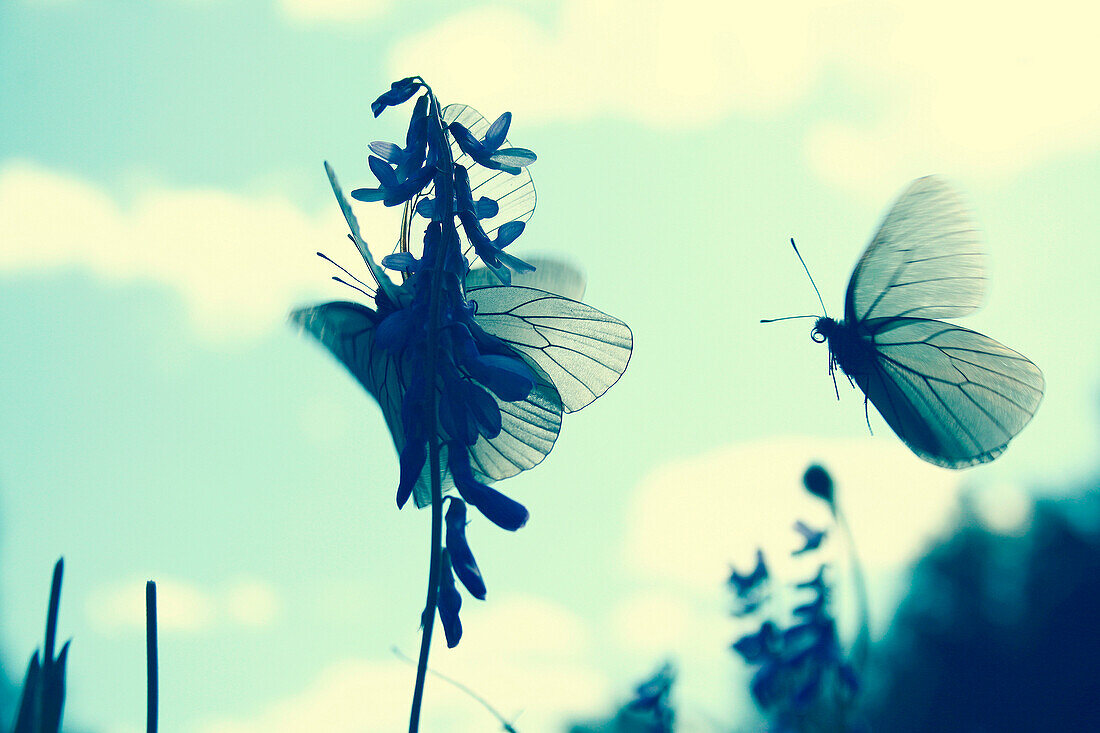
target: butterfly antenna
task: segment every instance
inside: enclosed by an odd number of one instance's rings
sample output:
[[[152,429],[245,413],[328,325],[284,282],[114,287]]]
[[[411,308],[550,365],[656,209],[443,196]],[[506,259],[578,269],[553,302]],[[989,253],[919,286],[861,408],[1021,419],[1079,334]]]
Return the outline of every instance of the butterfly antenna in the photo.
[[[795,252],[803,266],[805,271],[822,306],[822,310],[826,317],[828,316],[827,311],[820,293],[804,260],[798,250],[793,237],[790,241]]]
[[[332,280],[349,287],[369,298],[374,297],[372,294],[359,287],[348,282],[337,276],[333,276]]]
[[[811,315],[799,315],[768,319],[761,319],[759,323],[770,323],[794,319],[811,318],[819,318],[819,316],[810,314]]]
[[[367,292],[374,289],[369,285],[358,278],[345,268],[321,252],[315,253],[323,259],[333,265],[357,283],[359,287],[353,285],[338,277],[334,276],[332,279],[350,287],[360,292],[369,297],[373,297],[373,292]]]

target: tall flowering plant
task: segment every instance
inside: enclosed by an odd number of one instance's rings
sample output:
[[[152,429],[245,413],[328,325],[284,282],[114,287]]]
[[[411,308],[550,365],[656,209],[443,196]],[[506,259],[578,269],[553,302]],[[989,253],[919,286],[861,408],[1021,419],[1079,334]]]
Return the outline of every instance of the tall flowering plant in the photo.
[[[354,199],[405,208],[397,251],[376,262],[330,165],[325,166],[333,191],[371,278],[352,286],[373,300],[373,307],[354,302],[334,302],[294,311],[291,319],[326,346],[378,401],[394,441],[401,467],[395,499],[400,509],[412,497],[417,507],[431,506],[432,522],[429,579],[410,730],[417,729],[434,619],[438,611],[448,646],[454,647],[461,637],[459,582],[474,598],[485,599],[486,587],[465,535],[469,505],[502,529],[515,531],[527,523],[527,508],[489,485],[535,466],[550,452],[560,429],[562,413],[581,409],[606,391],[627,368],[633,337],[625,323],[582,303],[583,279],[574,269],[552,260],[523,260],[504,250],[522,234],[535,205],[534,188],[527,167],[536,160],[533,152],[506,144],[512,115],[504,113],[491,124],[464,104],[442,107],[425,80],[413,76],[393,83],[371,106],[375,115],[416,98],[404,144],[373,142],[368,164],[379,185],[351,191]]]

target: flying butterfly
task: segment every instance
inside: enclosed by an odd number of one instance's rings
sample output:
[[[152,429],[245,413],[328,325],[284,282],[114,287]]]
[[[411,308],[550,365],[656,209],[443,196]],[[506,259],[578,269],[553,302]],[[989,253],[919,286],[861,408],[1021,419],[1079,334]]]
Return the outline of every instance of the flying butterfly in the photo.
[[[843,321],[818,317],[811,334],[816,343],[828,342],[830,375],[838,367],[857,384],[894,432],[919,458],[955,470],[990,461],[998,457],[1035,414],[1044,392],[1044,378],[1038,367],[1027,358],[984,335],[937,319],[963,316],[979,309],[984,295],[986,258],[976,229],[956,192],[942,179],[933,176],[916,179],[896,201],[856,265],[847,288]]]
[[[526,399],[510,403],[493,396],[501,412],[501,431],[494,439],[480,436],[468,452],[474,477],[485,484],[504,479],[536,466],[551,450],[560,431],[562,413],[580,410],[608,390],[624,372],[632,353],[632,334],[626,323],[580,302],[585,290],[585,278],[576,268],[550,258],[528,258],[535,271],[511,274],[511,285],[499,285],[499,274],[480,266],[469,270],[464,283],[466,298],[477,305],[473,323],[506,344],[528,364],[537,380]],[[290,319],[322,343],[379,403],[399,455],[405,445],[401,409],[410,382],[400,357],[375,345],[375,330],[380,320],[377,311],[355,302],[333,302],[294,311]],[[478,179],[471,175],[471,185],[500,197],[500,214],[522,222],[530,217],[534,204],[534,191],[529,176],[515,176],[515,182],[489,174]],[[412,295],[393,282],[373,260],[354,215],[331,168],[326,165],[330,183],[359,250],[374,279],[380,297],[401,308],[408,305]],[[467,106],[444,108],[445,119],[452,115],[467,122],[472,130],[488,124]],[[430,480],[426,466],[412,494],[420,507],[430,503]],[[406,252],[416,204],[406,207],[400,248]],[[446,469],[443,479],[445,489],[454,484]],[[446,467],[446,446],[442,446],[442,465]],[[507,222],[493,220],[494,229]]]

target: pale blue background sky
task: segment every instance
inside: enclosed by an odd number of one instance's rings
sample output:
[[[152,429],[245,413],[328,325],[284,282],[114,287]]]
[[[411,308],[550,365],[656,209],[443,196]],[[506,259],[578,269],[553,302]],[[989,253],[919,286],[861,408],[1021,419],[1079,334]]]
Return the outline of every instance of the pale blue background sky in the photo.
[[[814,457],[834,468],[872,578],[879,630],[886,625],[902,568],[950,515],[960,481],[980,487],[991,520],[1010,530],[1027,511],[1016,487],[1058,486],[1093,467],[1097,430],[1100,113],[1094,12],[1079,3],[1045,3],[1042,17],[971,3],[797,2],[743,10],[701,0],[436,3],[336,0],[166,0],[135,2],[1,0],[0,5],[0,320],[7,330],[0,358],[0,637],[8,670],[21,670],[40,634],[52,561],[67,557],[60,633],[73,637],[67,718],[95,730],[124,733],[143,729],[142,582],[161,584],[163,725],[166,733],[396,730],[406,717],[412,670],[388,654],[392,643],[413,654],[426,571],[428,515],[393,509],[397,464],[378,409],[329,356],[284,324],[291,307],[342,294],[314,250],[355,263],[320,164],[330,159],[347,187],[367,186],[366,143],[403,135],[401,113],[373,120],[368,103],[395,78],[422,73],[445,101],[468,102],[490,118],[513,111],[512,142],[537,151],[538,210],[518,248],[570,257],[589,273],[588,302],[630,323],[636,352],[624,379],[592,407],[568,419],[547,463],[502,486],[531,509],[531,523],[513,536],[476,522],[469,531],[490,591],[487,603],[466,602],[462,646],[432,653],[435,665],[471,685],[530,731],[550,730],[566,717],[601,713],[668,655],[678,659],[685,729],[744,712],[739,669],[725,647],[736,633],[722,585],[730,562],[747,563],[759,542],[779,555],[796,541],[788,525],[821,511],[797,493],[800,470]],[[920,463],[875,416],[868,437],[860,394],[844,389],[837,405],[822,349],[808,340],[809,321],[760,327],[758,318],[817,311],[816,300],[786,242],[795,236],[831,310],[839,312],[848,273],[886,208],[914,176],[946,174],[970,200],[993,257],[988,306],[963,322],[1025,353],[1044,369],[1049,390],[1037,417],[998,462],[959,475]],[[488,730],[492,722],[472,701],[431,683],[426,730]],[[381,250],[396,237],[393,218],[362,205],[364,229]]]

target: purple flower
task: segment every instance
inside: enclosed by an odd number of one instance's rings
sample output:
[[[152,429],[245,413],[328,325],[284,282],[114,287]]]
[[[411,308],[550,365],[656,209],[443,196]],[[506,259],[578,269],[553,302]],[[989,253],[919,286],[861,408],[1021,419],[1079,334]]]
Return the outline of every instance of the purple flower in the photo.
[[[459,616],[459,612],[462,603],[461,596],[455,586],[451,560],[447,549],[443,549],[438,605],[438,612],[444,631],[448,648],[452,648],[458,644],[462,634],[462,628]]]
[[[452,122],[449,128],[455,140],[463,151],[483,167],[491,169],[498,169],[511,174],[518,174],[522,168],[536,161],[536,156],[532,151],[522,148],[513,148],[499,149],[505,140],[511,120],[511,113],[505,112],[491,125],[484,138],[480,141],[464,126],[457,122]]]
[[[446,527],[446,544],[455,574],[471,595],[480,600],[485,600],[486,590],[481,574],[465,537],[465,529],[467,525],[465,503],[456,497],[448,497],[449,504],[445,519]]]
[[[378,97],[371,105],[372,112],[376,118],[388,107],[402,104],[413,96],[423,86],[418,77],[408,77],[392,83],[390,89]]]
[[[804,540],[803,547],[791,553],[796,556],[805,553],[818,549],[826,537],[826,530],[815,530],[800,520],[794,524],[794,529],[801,534]]]

